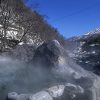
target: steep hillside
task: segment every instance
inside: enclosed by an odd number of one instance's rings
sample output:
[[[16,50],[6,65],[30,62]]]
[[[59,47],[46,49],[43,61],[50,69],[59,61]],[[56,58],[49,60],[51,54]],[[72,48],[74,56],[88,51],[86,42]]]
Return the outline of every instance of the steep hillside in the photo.
[[[38,11],[34,10],[32,10],[24,4],[23,0],[2,0],[0,6],[0,51],[8,51],[5,49],[9,49],[14,47],[19,43],[21,42],[30,44],[34,44],[38,45],[44,42],[45,41],[56,39],[57,40],[63,45],[65,45],[65,38],[61,35],[60,34],[55,28],[48,24],[48,22],[46,21],[44,16],[38,13]],[[13,42],[10,42],[11,41]]]

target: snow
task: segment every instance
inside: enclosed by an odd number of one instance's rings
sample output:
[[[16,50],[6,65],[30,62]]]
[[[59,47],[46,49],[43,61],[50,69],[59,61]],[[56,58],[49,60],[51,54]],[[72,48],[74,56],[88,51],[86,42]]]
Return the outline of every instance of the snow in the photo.
[[[92,54],[96,54],[96,51],[92,51]]]
[[[92,47],[97,46],[99,46],[100,44],[91,44],[90,46]]]
[[[13,93],[8,93],[8,98],[12,100],[17,100],[18,98],[18,94],[15,92],[11,92]]]
[[[64,57],[59,57],[58,61],[59,59],[59,66],[64,66],[66,63],[66,61]]]
[[[91,61],[87,61],[84,63],[89,63]]]
[[[99,34],[100,34],[100,28],[97,28],[93,31],[91,31],[85,34],[85,35],[89,36],[87,35]]]
[[[21,42],[17,45],[23,45],[25,43]]]
[[[41,91],[29,97],[29,100],[53,100],[53,99],[48,92],[44,91]]]
[[[82,46],[87,42],[80,42],[80,46]]]
[[[58,86],[54,86],[50,88],[47,90],[51,96],[56,98],[61,96],[63,94],[65,86],[63,85],[56,85]]]
[[[93,47],[97,44],[92,44],[89,46]]]

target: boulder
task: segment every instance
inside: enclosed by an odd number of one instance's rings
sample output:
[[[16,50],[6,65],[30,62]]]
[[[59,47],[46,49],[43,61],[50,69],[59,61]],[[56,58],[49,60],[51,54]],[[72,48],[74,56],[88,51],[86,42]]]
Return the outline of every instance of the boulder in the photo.
[[[65,86],[63,85],[59,85],[51,87],[46,90],[53,98],[59,98],[61,95],[62,97],[62,95],[64,91]]]
[[[7,57],[13,58],[19,60],[23,62],[27,62],[31,61],[33,57],[35,52],[36,46],[31,45],[27,44],[21,44],[23,45],[18,45],[14,48],[8,52],[5,52],[1,54],[2,56]]]
[[[55,99],[60,100],[66,100],[68,98],[74,98],[78,95],[80,94],[80,95],[84,93],[84,89],[79,86],[72,84],[68,83],[65,85],[57,85],[44,90],[45,91],[41,91],[34,94],[19,94],[19,96],[16,92],[8,93],[8,95],[6,99],[7,100],[57,100]]]
[[[35,54],[33,58],[33,62],[36,64],[38,64],[44,66],[48,66],[48,68],[51,67],[55,66],[56,64],[57,66],[59,55],[61,55],[61,52],[64,52],[60,50],[63,50],[60,48],[62,48],[59,43],[58,41],[54,40],[52,41],[46,42],[39,46],[36,50]]]
[[[15,92],[11,92],[13,93],[8,93],[7,98],[6,96],[6,100],[18,100],[18,94]]]
[[[13,93],[8,93],[7,98],[6,96],[6,100],[29,100],[29,98],[31,94],[18,94],[15,92],[11,92]]]
[[[44,91],[41,91],[29,97],[29,100],[53,100],[53,99],[48,92]]]

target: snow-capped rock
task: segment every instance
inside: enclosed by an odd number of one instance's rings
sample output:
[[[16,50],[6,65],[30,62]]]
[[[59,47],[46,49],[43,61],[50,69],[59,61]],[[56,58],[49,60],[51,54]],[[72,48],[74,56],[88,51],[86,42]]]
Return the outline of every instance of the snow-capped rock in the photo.
[[[8,93],[7,99],[5,100],[67,100],[65,99],[71,100],[75,100],[73,99],[77,100],[81,100],[79,99],[84,100],[99,100],[96,96],[96,94],[94,90],[95,89],[88,90],[87,88],[87,91],[84,91],[84,90],[81,86],[69,83],[68,83],[64,85],[57,85],[49,88],[45,90],[40,91],[34,94],[17,94],[16,92]]]
[[[67,97],[67,99],[70,95],[70,98],[75,98],[79,93],[80,95],[84,93],[84,89],[82,87],[72,84],[68,83],[65,85],[57,85],[49,88],[43,91],[38,92],[34,94],[17,94],[16,92],[8,93],[6,100],[52,100],[56,99],[63,100],[61,99]],[[63,94],[66,93],[66,95]]]
[[[63,92],[64,92],[65,86],[63,85],[56,85],[58,86],[54,86],[52,87],[47,89],[46,91],[54,98],[60,98],[58,97],[62,96]]]
[[[53,99],[48,92],[44,91],[41,91],[29,97],[29,100],[53,100]]]

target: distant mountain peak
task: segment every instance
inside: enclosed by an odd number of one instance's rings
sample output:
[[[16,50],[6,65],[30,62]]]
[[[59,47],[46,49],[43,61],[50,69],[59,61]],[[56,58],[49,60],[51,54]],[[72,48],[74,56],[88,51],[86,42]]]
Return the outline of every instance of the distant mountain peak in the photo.
[[[85,34],[86,35],[91,35],[96,34],[100,34],[100,28],[96,28],[96,29]]]

